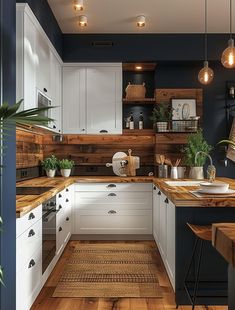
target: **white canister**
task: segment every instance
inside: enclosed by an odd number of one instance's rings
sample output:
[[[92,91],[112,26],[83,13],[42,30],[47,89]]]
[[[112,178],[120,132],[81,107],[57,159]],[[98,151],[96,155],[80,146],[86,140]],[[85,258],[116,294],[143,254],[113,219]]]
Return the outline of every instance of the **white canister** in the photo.
[[[186,167],[178,166],[180,167],[177,167],[178,178],[182,179],[185,178]]]
[[[173,179],[177,179],[178,178],[178,174],[177,167],[171,167],[171,178]]]

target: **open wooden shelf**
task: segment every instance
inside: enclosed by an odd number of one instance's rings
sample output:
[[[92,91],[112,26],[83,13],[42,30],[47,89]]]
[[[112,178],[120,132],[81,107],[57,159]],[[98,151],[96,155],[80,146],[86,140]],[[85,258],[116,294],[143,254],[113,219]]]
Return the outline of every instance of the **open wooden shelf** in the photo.
[[[147,98],[131,99],[123,98],[123,104],[154,104],[155,102],[155,98]]]
[[[123,135],[144,135],[142,136],[151,135],[155,135],[155,131],[152,129],[132,129],[134,130],[127,129],[123,129]]]

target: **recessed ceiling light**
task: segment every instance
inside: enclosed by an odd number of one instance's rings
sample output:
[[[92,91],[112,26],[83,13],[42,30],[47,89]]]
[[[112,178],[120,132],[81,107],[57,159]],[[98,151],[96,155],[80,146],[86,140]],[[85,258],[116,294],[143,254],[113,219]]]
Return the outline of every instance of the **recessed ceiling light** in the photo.
[[[83,10],[84,6],[83,5],[83,0],[74,0],[74,9],[79,11]]]
[[[137,19],[137,26],[140,27],[144,27],[145,25],[146,20],[144,15],[140,15],[142,16],[138,16]]]
[[[83,15],[80,15],[79,18],[79,25],[80,27],[84,27],[87,26],[87,16]]]
[[[138,70],[142,70],[142,66],[138,66],[140,65],[134,67],[136,68],[134,69]]]

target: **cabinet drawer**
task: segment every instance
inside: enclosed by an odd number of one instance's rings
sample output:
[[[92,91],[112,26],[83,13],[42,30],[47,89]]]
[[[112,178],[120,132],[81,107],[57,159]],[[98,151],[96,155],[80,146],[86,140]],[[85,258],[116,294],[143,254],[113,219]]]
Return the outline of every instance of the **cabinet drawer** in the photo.
[[[28,260],[24,264],[21,269],[17,271],[16,278],[16,300],[17,310],[21,310],[30,309],[31,306],[39,292],[41,287],[42,269],[42,254],[40,249],[30,256]]]
[[[75,218],[74,233],[79,234],[152,234],[152,210],[124,210],[116,211],[112,212],[104,210],[89,210],[83,211],[76,211],[74,214]]]
[[[29,212],[25,215],[23,217],[19,218],[16,219],[16,237],[17,237],[23,233],[25,231],[31,226],[37,222],[41,217],[42,219],[42,205],[41,205]]]
[[[16,239],[16,246],[17,260],[16,264],[18,269],[27,261],[28,261],[32,254],[33,253],[37,251],[42,245],[42,220],[39,220],[39,221],[29,228],[22,234]]]
[[[65,188],[63,191],[59,192],[56,196],[57,205],[64,205],[62,204],[66,203],[70,202],[71,198],[71,192],[69,188]]]
[[[137,210],[152,209],[152,192],[139,192],[135,191],[131,192],[105,192],[99,191],[101,192],[75,192],[75,208],[80,210],[87,209],[91,209],[110,208],[114,207],[120,209],[133,210]]]
[[[152,192],[152,183],[81,183],[77,184],[75,184],[75,192],[78,191],[78,192],[83,191],[104,191],[108,192],[123,191],[148,191]]]

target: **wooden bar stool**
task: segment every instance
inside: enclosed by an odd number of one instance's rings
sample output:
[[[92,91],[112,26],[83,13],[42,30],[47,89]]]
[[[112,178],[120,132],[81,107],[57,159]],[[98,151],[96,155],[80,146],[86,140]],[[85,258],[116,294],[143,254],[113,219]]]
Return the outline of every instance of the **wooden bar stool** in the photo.
[[[199,278],[201,263],[203,252],[204,241],[212,241],[212,226],[210,225],[203,226],[187,223],[188,226],[196,237],[196,239],[193,250],[192,254],[186,274],[184,281],[184,287],[192,305],[192,310],[194,310],[196,301],[199,281]],[[198,245],[199,245],[199,256],[197,265],[196,270],[196,274],[193,291],[193,295],[191,295],[190,291],[187,284],[188,277],[192,266]]]

